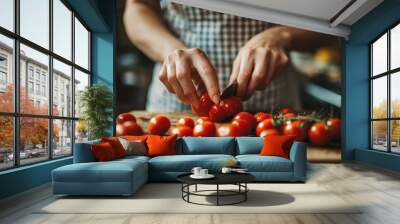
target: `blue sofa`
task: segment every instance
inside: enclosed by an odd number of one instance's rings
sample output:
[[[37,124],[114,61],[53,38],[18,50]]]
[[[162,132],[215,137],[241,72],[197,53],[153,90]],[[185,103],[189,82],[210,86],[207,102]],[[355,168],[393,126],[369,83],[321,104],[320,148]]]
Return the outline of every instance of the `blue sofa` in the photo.
[[[80,195],[132,195],[143,185],[147,182],[175,181],[178,175],[189,172],[194,167],[199,166],[208,169],[212,172],[217,172],[230,160],[236,160],[242,168],[247,168],[249,172],[255,176],[257,182],[304,182],[306,178],[306,143],[294,142],[290,152],[290,159],[272,156],[262,156],[258,155],[263,145],[263,138],[257,137],[238,137],[234,138],[208,137],[204,138],[187,137],[176,140],[177,155],[152,157],[140,156],[128,156],[121,159],[105,162],[96,162],[89,145],[99,142],[95,141],[76,144],[73,159],[75,163],[52,170],[52,185],[54,194]]]

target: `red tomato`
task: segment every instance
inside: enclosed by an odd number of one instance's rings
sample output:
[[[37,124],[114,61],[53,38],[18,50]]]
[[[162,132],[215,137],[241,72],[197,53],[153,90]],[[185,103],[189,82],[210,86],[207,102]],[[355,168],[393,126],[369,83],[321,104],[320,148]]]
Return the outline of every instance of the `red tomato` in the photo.
[[[308,137],[311,143],[314,145],[320,146],[325,145],[328,143],[329,143],[330,139],[329,131],[326,125],[322,122],[316,122],[318,123],[314,123],[308,131]]]
[[[235,137],[239,136],[239,128],[235,125],[229,124],[231,125],[226,125],[220,126],[217,130],[217,136],[220,137]]]
[[[166,117],[162,115],[158,115],[152,118],[151,119],[148,125],[148,130],[150,134],[157,135],[162,135],[166,133],[169,129],[171,125],[170,120]]]
[[[213,122],[209,121],[205,121],[205,122],[196,125],[193,130],[193,136],[200,137],[211,137],[215,136],[216,132],[216,128]]]
[[[227,118],[227,111],[224,109],[226,108],[221,105],[223,104],[214,104],[209,111],[208,115],[209,115],[210,120],[214,122],[221,122],[226,120]]]
[[[332,139],[335,140],[339,140],[341,137],[341,119],[339,118],[332,118],[327,121],[327,125]]]
[[[270,119],[266,119],[259,123],[256,128],[256,135],[259,136],[260,136],[261,131],[268,129],[274,129],[275,127],[273,123],[273,119],[269,118]]]
[[[297,116],[295,113],[289,112],[291,113],[288,113],[284,114],[284,116],[289,118],[293,118]]]
[[[206,121],[212,121],[208,118],[210,117],[201,117],[199,118],[195,121],[199,124],[200,124]]]
[[[280,110],[283,114],[291,113],[295,112],[291,109],[289,108],[283,108]]]
[[[200,97],[199,101],[200,101],[198,106],[196,107],[192,105],[191,107],[193,112],[200,116],[208,116],[208,113],[210,109],[214,104],[212,100],[211,100],[209,96],[205,91]]]
[[[304,121],[296,120],[298,121],[287,122],[285,126],[284,124],[283,130],[283,134],[286,135],[296,136],[295,137],[295,141],[303,141],[306,139],[307,135],[307,131],[305,127]]]
[[[231,124],[232,126],[236,126],[238,128],[239,132],[239,136],[246,136],[252,134],[252,129],[253,131],[252,125],[248,120],[242,119],[234,119]]]
[[[220,122],[225,121],[236,115],[238,113],[243,109],[240,99],[236,97],[232,97],[230,98],[222,100],[219,104],[217,104],[213,105],[210,109],[208,114],[210,119],[215,122]]]
[[[179,137],[192,136],[193,132],[193,128],[186,126],[178,126],[180,127],[176,127],[172,130],[172,134],[175,134],[179,136]]]
[[[267,113],[263,112],[259,112],[254,115],[254,116],[257,121],[257,123],[258,123],[266,119],[274,117],[272,115],[272,114]]]
[[[257,121],[255,117],[251,113],[247,112],[241,112],[237,114],[234,118],[234,120],[240,119],[247,120],[249,122],[250,126],[250,128],[249,126],[251,133],[254,130],[257,125]]]
[[[261,131],[259,137],[263,137],[271,135],[278,135],[280,134],[278,130],[274,128],[270,129],[265,129]]]
[[[143,130],[141,126],[135,122],[131,121],[127,121],[122,124],[117,124],[116,127],[116,134],[117,136],[130,135],[141,135],[143,134]]]
[[[136,118],[133,114],[129,113],[123,113],[119,115],[118,114],[117,121],[116,119],[117,124],[121,124],[127,121],[131,121],[136,122]]]
[[[179,126],[185,126],[189,127],[193,129],[195,125],[194,120],[190,117],[186,117],[179,119],[177,126],[178,125]]]
[[[224,107],[224,111],[226,112],[226,119],[228,119],[234,116],[243,110],[243,106],[240,100],[240,98],[236,97],[230,97],[230,98],[222,100],[221,103],[222,107]]]

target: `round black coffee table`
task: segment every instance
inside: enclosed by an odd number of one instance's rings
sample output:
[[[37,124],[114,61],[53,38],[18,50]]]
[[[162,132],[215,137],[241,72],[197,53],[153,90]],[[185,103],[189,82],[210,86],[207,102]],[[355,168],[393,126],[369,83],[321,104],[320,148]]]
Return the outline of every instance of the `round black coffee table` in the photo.
[[[235,173],[224,174],[220,173],[213,174],[215,177],[211,179],[194,179],[190,177],[191,173],[187,174],[178,175],[177,180],[182,183],[182,199],[189,203],[201,205],[215,205],[219,206],[228,205],[232,205],[244,202],[247,200],[247,193],[249,190],[247,186],[247,183],[254,181],[255,177],[251,174]],[[194,202],[190,200],[190,196],[216,197],[216,204],[205,204]],[[231,197],[234,196],[240,196],[239,200],[229,203],[221,203],[221,197]],[[213,185],[217,186],[215,190],[198,190],[197,185]],[[238,190],[228,190],[220,189],[220,185],[234,185],[238,186]],[[190,192],[190,186],[195,186],[195,190]],[[210,192],[215,192],[215,194],[205,194]]]

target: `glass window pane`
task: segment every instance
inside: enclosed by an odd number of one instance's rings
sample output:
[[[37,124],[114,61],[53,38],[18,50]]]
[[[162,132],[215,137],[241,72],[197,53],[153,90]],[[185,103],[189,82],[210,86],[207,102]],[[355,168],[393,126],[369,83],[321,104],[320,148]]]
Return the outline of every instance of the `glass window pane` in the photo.
[[[13,40],[2,35],[0,35],[0,111],[5,112],[14,112],[14,87],[13,58]]]
[[[86,69],[89,69],[89,33],[86,29],[76,17],[75,20],[75,63]]]
[[[387,121],[373,121],[372,124],[372,141],[373,149],[385,151],[387,151]]]
[[[12,31],[14,30],[14,24],[13,20],[14,14],[14,0],[1,0],[0,3],[0,26],[9,30]]]
[[[391,30],[391,55],[391,69],[399,68],[400,66],[400,24]]]
[[[386,34],[381,37],[375,42],[373,43],[372,48],[372,60],[373,76],[380,74],[387,71],[387,34]]]
[[[46,55],[22,44],[21,43],[20,64],[20,107],[21,113],[30,114],[34,114],[47,115],[48,113],[49,100],[48,87],[48,67],[49,57]]]
[[[72,71],[71,66],[65,64],[55,59],[53,61],[53,92],[52,90],[53,98],[53,115],[67,117],[72,117],[72,74],[71,76]]]
[[[84,120],[77,120],[79,121],[75,121],[75,143],[80,142],[84,142],[88,140],[88,131],[86,123]]]
[[[7,168],[12,167],[14,163],[13,144],[13,118],[9,116],[0,116],[0,166],[0,170],[3,169]]]
[[[394,117],[400,118],[400,76],[400,72],[398,72],[394,74],[391,74],[391,116]]]
[[[380,78],[372,80],[372,101],[373,109],[372,107],[373,113],[372,118],[386,118],[387,116],[387,77],[385,76]]]
[[[391,121],[391,152],[393,152],[400,153],[400,120],[395,120]]]
[[[81,70],[75,69],[75,117],[79,117],[81,113],[81,109],[79,105],[80,103],[80,94],[85,88],[85,87],[89,86],[89,75],[80,71]]]
[[[58,54],[70,60],[71,60],[72,42],[71,44],[72,34],[72,23],[71,25],[72,12],[59,0],[53,0],[53,51]]]
[[[21,117],[20,120],[20,164],[25,164],[32,163],[49,159],[48,146],[48,119],[40,118]]]
[[[53,120],[53,157],[59,157],[69,155],[73,154],[72,153],[72,121],[70,120]]]
[[[28,0],[20,0],[20,30],[21,36],[25,37],[26,39],[30,40],[43,47],[48,48],[49,44],[49,0],[34,0],[36,1]]]

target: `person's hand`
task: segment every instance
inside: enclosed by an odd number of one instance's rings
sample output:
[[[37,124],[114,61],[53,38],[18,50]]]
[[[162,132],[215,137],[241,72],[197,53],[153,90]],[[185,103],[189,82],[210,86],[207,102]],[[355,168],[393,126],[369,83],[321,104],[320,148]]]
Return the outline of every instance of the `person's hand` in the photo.
[[[169,54],[165,59],[159,74],[160,81],[165,85],[169,92],[175,94],[184,104],[191,104],[195,106],[199,105],[199,97],[204,88],[206,89],[210,97],[214,103],[218,103],[219,101],[220,94],[217,75],[216,71],[203,51],[197,48],[193,48],[191,49],[178,49]]]
[[[290,45],[290,34],[282,27],[277,27],[275,28],[271,28],[263,32],[258,34],[252,38],[241,48],[234,62],[232,72],[230,78],[230,83],[237,79],[238,86],[236,95],[243,99],[247,99],[257,90],[264,90],[277,74],[279,74],[288,64],[288,57],[284,50]]]

